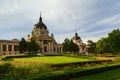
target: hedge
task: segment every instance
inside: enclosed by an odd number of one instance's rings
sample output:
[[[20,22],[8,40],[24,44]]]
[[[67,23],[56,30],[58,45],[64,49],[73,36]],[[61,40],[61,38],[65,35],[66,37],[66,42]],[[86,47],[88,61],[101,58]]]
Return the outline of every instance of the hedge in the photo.
[[[80,62],[68,63],[56,64],[51,64],[52,67],[63,67],[71,65],[77,65],[82,66],[86,64],[99,64],[107,62],[107,63],[111,63],[113,61],[111,60],[100,60],[96,61],[88,61]]]
[[[7,56],[1,59],[4,60],[12,60],[14,58],[22,58],[33,57],[37,57],[39,55],[21,55],[17,56]]]
[[[114,65],[102,67],[92,68],[84,70],[81,70],[81,68],[78,68],[69,70],[65,70],[52,72],[41,73],[37,74],[33,74],[26,76],[24,76],[16,78],[18,80],[70,80],[68,79],[79,77],[88,75],[98,73],[105,71],[111,70],[114,69],[120,68],[120,64],[118,65]]]
[[[13,69],[14,71],[14,65],[13,67],[10,63],[6,63],[4,64],[0,64],[0,75],[7,75],[11,73],[12,73]]]

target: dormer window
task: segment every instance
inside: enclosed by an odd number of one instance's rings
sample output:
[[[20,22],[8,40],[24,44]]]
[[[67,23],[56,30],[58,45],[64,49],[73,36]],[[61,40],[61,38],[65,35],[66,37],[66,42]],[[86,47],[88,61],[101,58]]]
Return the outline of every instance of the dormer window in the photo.
[[[44,32],[42,30],[41,34],[44,35]]]

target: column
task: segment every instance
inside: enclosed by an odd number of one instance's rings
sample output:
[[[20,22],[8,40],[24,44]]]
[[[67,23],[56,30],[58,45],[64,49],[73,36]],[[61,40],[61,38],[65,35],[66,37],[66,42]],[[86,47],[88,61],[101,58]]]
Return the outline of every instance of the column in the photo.
[[[3,52],[3,45],[1,43],[1,52]]]
[[[52,52],[51,51],[51,46],[49,41],[48,43],[48,53]]]
[[[9,54],[9,47],[7,43],[6,46],[6,53]]]
[[[1,53],[2,49],[1,48],[1,43],[0,46],[0,55],[3,55]]]
[[[63,47],[61,47],[61,53],[63,53]]]
[[[14,45],[12,43],[12,52],[14,52]]]
[[[1,47],[1,51],[0,52],[2,56],[3,54],[3,45],[1,43],[0,47],[1,45],[0,49]]]
[[[55,46],[55,52],[57,52],[57,46]]]
[[[0,53],[1,51],[1,43],[0,45]]]
[[[43,40],[42,42],[41,40],[41,46],[42,50],[41,50],[43,54],[44,52]]]

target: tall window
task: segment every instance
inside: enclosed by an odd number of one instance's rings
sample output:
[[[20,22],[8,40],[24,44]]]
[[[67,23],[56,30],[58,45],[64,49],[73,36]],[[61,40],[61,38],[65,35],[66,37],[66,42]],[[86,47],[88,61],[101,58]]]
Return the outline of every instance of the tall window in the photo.
[[[8,46],[4,45],[3,46],[3,51],[4,51],[8,50],[5,48]]]
[[[44,46],[44,52],[47,52],[47,48],[48,47]]]
[[[1,50],[1,44],[0,46],[0,52]]]
[[[9,51],[12,51],[12,45],[9,45],[8,48]]]
[[[18,45],[14,45],[14,51],[18,51],[19,49],[18,50]]]
[[[57,46],[57,52],[59,52],[59,48]]]
[[[55,46],[54,48],[54,52],[56,52]]]
[[[60,50],[61,53],[61,47],[59,48]]]
[[[44,33],[45,32],[41,31],[41,35],[44,35]]]
[[[43,44],[48,44],[48,41],[47,40],[43,40]]]

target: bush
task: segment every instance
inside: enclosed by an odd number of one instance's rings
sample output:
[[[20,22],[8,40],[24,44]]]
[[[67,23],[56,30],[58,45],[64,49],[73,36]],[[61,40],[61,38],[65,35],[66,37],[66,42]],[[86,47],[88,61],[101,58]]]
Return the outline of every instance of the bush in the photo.
[[[30,73],[30,68],[26,67],[20,67],[15,69],[15,74],[18,75],[25,75]]]
[[[65,71],[58,71],[46,73],[43,74],[32,78],[29,80],[68,80],[72,78],[77,77],[84,76],[97,73],[110,70],[113,69],[120,68],[120,65],[115,65],[113,66],[101,67],[97,68],[93,68],[85,70],[81,70],[81,68],[74,69]]]
[[[63,56],[65,54],[44,54],[44,56]]]
[[[12,61],[14,57],[15,58],[26,58],[33,57],[37,57],[39,55],[36,54],[34,55],[26,55],[14,56],[7,56],[1,59],[6,61],[8,61],[6,60]]]
[[[14,66],[13,67],[10,63],[6,63],[1,65],[0,66],[0,75],[8,75],[12,74],[12,73],[14,70],[15,69]]]
[[[89,65],[96,64],[108,63],[112,63],[112,60],[102,60],[98,61],[89,61],[79,62],[69,63],[57,64],[53,64],[50,66],[55,67],[62,68],[60,67],[72,66],[70,65],[75,66],[82,66],[80,67],[87,65],[85,64]]]

